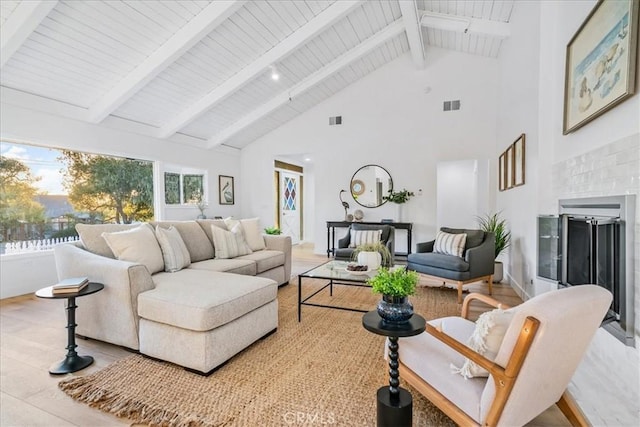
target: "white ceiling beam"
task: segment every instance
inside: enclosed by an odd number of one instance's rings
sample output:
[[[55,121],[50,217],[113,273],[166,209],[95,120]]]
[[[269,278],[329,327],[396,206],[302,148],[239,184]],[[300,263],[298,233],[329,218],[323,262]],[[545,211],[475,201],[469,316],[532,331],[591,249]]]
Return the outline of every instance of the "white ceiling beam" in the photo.
[[[10,15],[7,20],[0,29],[0,68],[2,68],[55,6],[58,1],[37,1],[22,1]]]
[[[89,108],[88,121],[95,123],[99,123],[123,104],[131,97],[212,31],[243,6],[245,1],[217,1],[210,4],[194,17],[122,80],[102,98]]]
[[[425,66],[425,59],[424,46],[417,8],[415,0],[400,0],[399,4],[405,26],[405,29],[409,44],[410,49],[414,63],[418,69],[423,69]]]
[[[465,16],[422,11],[420,14],[420,22],[421,26],[429,27],[447,31],[452,31],[461,32],[466,34],[483,35],[504,39],[509,38],[511,34],[511,24],[506,22],[495,21],[483,19],[479,19]]]
[[[209,109],[249,82],[271,65],[279,61],[334,24],[345,16],[362,3],[362,0],[354,1],[337,1],[274,47],[213,90],[174,119],[160,129],[158,136],[162,138],[167,138],[199,117]]]
[[[360,44],[335,59],[312,74],[290,89],[284,91],[237,121],[216,135],[209,139],[207,147],[212,148],[222,143],[231,137],[277,109],[299,95],[320,83],[372,51],[384,43],[405,31],[405,24],[401,18],[373,35]]]

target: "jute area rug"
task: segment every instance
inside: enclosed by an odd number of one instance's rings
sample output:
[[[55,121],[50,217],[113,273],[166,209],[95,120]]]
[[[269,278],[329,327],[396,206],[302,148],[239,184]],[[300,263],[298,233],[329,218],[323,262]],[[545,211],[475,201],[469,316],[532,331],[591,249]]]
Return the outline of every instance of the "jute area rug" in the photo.
[[[361,325],[362,313],[303,306],[302,322],[297,322],[297,279],[290,284],[279,290],[279,327],[277,332],[247,348],[208,377],[199,376],[172,364],[133,355],[120,360],[92,375],[62,380],[58,386],[72,398],[137,423],[167,426],[288,426],[297,425],[376,426],[376,390],[388,383],[388,364],[383,358],[385,338],[366,331]],[[415,311],[428,319],[459,314],[454,290],[420,287],[417,294],[411,298]],[[453,422],[417,392],[403,384],[413,395],[413,426],[455,426]],[[336,286],[330,303],[369,310],[374,309],[379,297],[366,288]],[[310,280],[304,282],[304,293],[309,295],[319,282]],[[312,300],[329,302],[328,292],[321,292]]]

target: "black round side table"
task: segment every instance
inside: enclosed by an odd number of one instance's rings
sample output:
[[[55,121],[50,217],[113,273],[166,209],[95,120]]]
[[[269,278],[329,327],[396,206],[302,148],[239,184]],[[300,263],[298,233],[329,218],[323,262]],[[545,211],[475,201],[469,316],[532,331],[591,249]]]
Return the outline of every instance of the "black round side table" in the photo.
[[[100,283],[90,282],[87,286],[78,292],[59,294],[54,294],[52,286],[40,289],[35,293],[37,297],[49,299],[67,299],[67,303],[66,307],[67,315],[68,343],[66,348],[67,352],[65,359],[51,366],[49,370],[49,374],[59,375],[78,371],[87,367],[93,363],[94,359],[90,356],[79,356],[75,350],[77,346],[75,342],[75,310],[77,307],[75,303],[76,298],[92,294],[101,291],[105,286]]]
[[[399,324],[386,322],[380,317],[376,311],[370,311],[364,315],[362,321],[364,328],[369,331],[389,338],[389,387],[381,387],[377,393],[377,427],[412,427],[412,396],[407,390],[399,387],[398,338],[418,335],[425,330],[426,322],[422,316],[414,313],[408,322]]]

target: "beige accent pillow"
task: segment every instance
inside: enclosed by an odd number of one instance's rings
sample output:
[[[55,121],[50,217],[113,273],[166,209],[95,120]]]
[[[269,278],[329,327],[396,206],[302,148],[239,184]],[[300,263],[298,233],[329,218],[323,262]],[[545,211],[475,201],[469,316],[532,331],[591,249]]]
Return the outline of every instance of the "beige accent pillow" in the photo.
[[[240,223],[240,220],[238,220],[232,217],[228,217],[223,220],[227,228],[227,230],[231,230],[233,227],[239,223]]]
[[[349,248],[356,248],[361,245],[368,244],[377,243],[381,241],[382,230],[351,230],[350,237],[350,241]]]
[[[244,238],[241,224],[237,223],[230,231],[224,230],[214,225],[211,225],[215,249],[215,259],[227,259],[249,254],[252,253]]]
[[[467,235],[464,233],[454,234],[438,231],[434,244],[433,252],[461,257],[464,253]]]
[[[145,266],[151,274],[164,270],[163,255],[151,225],[145,223],[135,228],[128,230],[116,232],[103,232],[102,236],[117,259],[141,264]]]
[[[497,355],[507,330],[514,315],[514,310],[503,310],[497,307],[497,309],[481,314],[477,320],[475,329],[467,342],[467,346],[479,353],[488,359],[493,361]],[[466,378],[481,377],[489,377],[489,372],[469,359],[465,359],[463,366],[459,368],[451,364],[452,372],[460,374]]]
[[[164,271],[169,272],[175,272],[187,267],[191,264],[190,254],[178,230],[173,225],[166,228],[164,228],[158,225],[155,231],[157,239],[161,249],[164,261]]]
[[[82,243],[87,250],[92,253],[114,259],[116,258],[111,249],[110,249],[102,235],[105,232],[114,232],[127,230],[138,227],[138,224],[84,224],[79,223],[74,226],[78,233]]]
[[[265,249],[266,247],[265,243],[260,226],[260,222],[259,218],[253,218],[249,219],[244,219],[240,220],[243,230],[245,239],[248,245],[252,251],[257,251]]]

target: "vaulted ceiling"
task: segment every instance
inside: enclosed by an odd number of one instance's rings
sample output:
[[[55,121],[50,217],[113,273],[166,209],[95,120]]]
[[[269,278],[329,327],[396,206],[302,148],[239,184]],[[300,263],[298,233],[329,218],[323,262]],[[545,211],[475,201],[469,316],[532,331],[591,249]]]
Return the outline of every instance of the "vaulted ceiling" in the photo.
[[[405,52],[410,52],[416,67],[423,68],[431,46],[497,58],[503,40],[508,37],[513,1],[475,0],[436,1],[420,0],[375,0],[363,1],[295,0],[211,1],[177,0],[148,1],[132,0],[74,1],[1,0],[0,5],[0,81],[3,102],[38,105],[42,109],[86,122],[99,123],[108,120],[111,126],[127,127],[144,134],[206,148],[221,145],[242,148]]]

